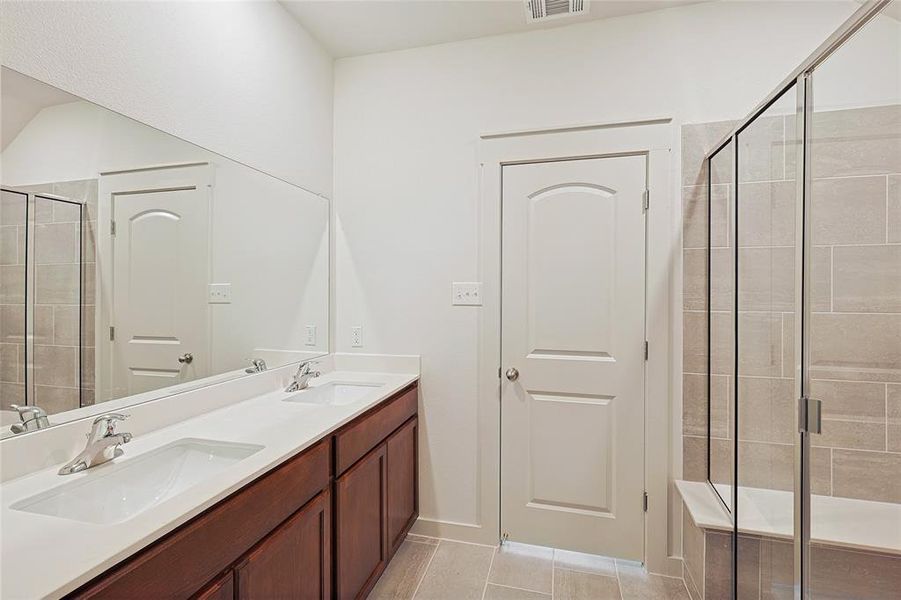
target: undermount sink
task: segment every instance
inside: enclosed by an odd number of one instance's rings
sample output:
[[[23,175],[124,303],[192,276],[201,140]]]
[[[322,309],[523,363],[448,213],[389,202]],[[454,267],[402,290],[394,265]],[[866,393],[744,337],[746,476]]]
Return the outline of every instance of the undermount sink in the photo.
[[[379,383],[341,382],[331,382],[295,392],[283,400],[287,402],[297,402],[340,406],[352,403],[371,393],[374,389],[383,386]]]
[[[97,524],[111,524],[125,521],[196,484],[201,480],[215,474],[261,450],[264,446],[211,440],[186,438],[130,459],[86,471],[78,481],[62,485],[13,504],[11,509]]]

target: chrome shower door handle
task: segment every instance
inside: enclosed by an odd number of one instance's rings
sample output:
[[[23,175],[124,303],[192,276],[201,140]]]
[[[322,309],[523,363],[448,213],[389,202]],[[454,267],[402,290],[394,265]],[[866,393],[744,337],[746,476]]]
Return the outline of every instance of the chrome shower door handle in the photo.
[[[516,381],[519,377],[519,371],[514,367],[510,367],[512,368],[507,369],[505,373],[506,378],[510,381]]]
[[[190,353],[186,353],[178,357],[178,362],[184,364],[191,364],[193,360],[193,355]]]

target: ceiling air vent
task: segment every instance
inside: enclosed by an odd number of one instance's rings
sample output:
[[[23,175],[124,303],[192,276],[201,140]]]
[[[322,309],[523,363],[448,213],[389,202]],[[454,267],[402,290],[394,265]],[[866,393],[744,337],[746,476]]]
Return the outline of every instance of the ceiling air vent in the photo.
[[[583,14],[587,12],[587,8],[588,0],[526,0],[526,16],[528,22],[534,22],[563,17]]]

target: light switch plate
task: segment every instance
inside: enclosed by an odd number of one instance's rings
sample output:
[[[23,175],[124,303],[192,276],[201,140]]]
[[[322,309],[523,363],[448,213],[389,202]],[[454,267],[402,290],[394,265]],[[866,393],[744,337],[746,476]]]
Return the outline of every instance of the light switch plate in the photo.
[[[231,283],[211,283],[208,287],[208,303],[213,304],[231,304]]]
[[[307,325],[305,328],[306,335],[305,340],[305,345],[310,346],[316,346],[316,325]]]
[[[452,304],[463,306],[482,306],[481,282],[453,282],[452,287]]]

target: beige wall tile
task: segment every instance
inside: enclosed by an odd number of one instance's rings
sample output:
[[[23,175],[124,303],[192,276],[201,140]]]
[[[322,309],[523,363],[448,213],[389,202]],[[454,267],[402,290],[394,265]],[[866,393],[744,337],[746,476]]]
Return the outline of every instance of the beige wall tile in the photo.
[[[887,386],[887,417],[888,421],[887,440],[887,450],[894,452],[901,452],[901,385],[890,385]]]
[[[813,494],[824,495],[832,495],[832,448],[814,447],[811,450],[811,489]]]
[[[853,421],[822,419],[822,434],[811,436],[812,445],[824,447],[885,451],[886,442],[886,426],[884,416],[881,422],[873,422]]]
[[[23,266],[17,265],[2,265],[0,268],[0,304],[22,304],[25,300],[25,275]]]
[[[734,440],[711,439],[710,466],[710,475],[712,483],[719,483],[731,485],[733,480],[734,464]]]
[[[96,302],[96,265],[92,263],[86,263],[84,266],[83,294],[82,303],[88,305],[94,305]]]
[[[780,313],[745,313],[739,315],[739,340],[738,349],[739,375],[746,376],[781,377],[783,368],[782,348],[782,317]]]
[[[75,305],[55,305],[57,306],[47,307],[52,309],[53,323],[53,343],[56,345],[78,345],[79,339],[79,307]]]
[[[418,543],[407,540],[400,547],[369,596],[369,600],[393,600],[399,598],[412,598],[415,591],[421,579],[436,548],[435,545]]]
[[[834,177],[894,173],[901,172],[901,105],[896,104],[886,106],[815,112],[810,130],[812,170],[814,177]]]
[[[16,305],[0,305],[0,342],[9,343],[24,343],[25,319],[25,311],[24,304]]]
[[[837,381],[811,380],[811,396],[822,401],[823,417],[829,419],[856,420],[883,420],[885,412],[885,385],[880,383]]]
[[[36,264],[79,263],[79,227],[77,223],[53,223],[51,224],[37,224],[34,228],[34,255]]]
[[[812,253],[812,271],[811,275],[812,301],[812,310],[817,311],[828,312],[832,310],[832,265],[833,247],[814,247]]]
[[[35,302],[42,304],[75,304],[79,302],[79,265],[38,265],[36,269],[35,286]]]
[[[734,121],[725,121],[712,123],[683,125],[681,138],[682,150],[682,184],[686,186],[706,184],[706,171],[703,167],[705,155],[720,139],[731,131],[734,125]]]
[[[833,492],[836,496],[886,502],[901,503],[901,454],[833,449]]]
[[[0,264],[7,265],[24,264],[24,253],[20,253],[19,232],[19,227],[15,225],[5,225],[0,227]]]
[[[901,245],[889,246],[878,246],[834,247],[833,252],[833,310],[839,312],[901,312]]]
[[[82,310],[83,328],[83,334],[82,345],[86,347],[95,347],[96,331],[95,315],[96,307],[93,305],[84,305]]]
[[[813,181],[811,190],[812,240],[814,245],[851,244],[865,244],[884,243],[886,238],[886,183],[884,177],[862,177],[856,178],[825,179]]]
[[[7,343],[0,343],[0,381],[14,383],[20,382],[19,377],[19,345]]]
[[[495,553],[488,579],[489,583],[517,587],[549,594],[553,591],[552,581],[553,577],[552,573],[554,564],[554,551],[549,548],[527,545],[510,542],[498,548]]]
[[[750,487],[781,490],[792,490],[794,485],[794,449],[792,445],[782,444],[750,442],[740,442],[738,473],[740,485]]]
[[[683,436],[683,479],[690,481],[705,481],[707,477],[707,442],[705,437],[695,436]]]
[[[811,331],[811,377],[818,379],[887,381],[901,382],[901,314],[861,314],[815,313],[812,318]]]
[[[703,588],[704,574],[704,532],[694,524],[688,511],[683,505],[682,517],[683,539],[682,555],[685,567],[692,581],[700,592]]]
[[[683,312],[683,371],[693,373],[707,373],[707,337],[706,333],[707,325],[706,315],[702,312]]]
[[[901,174],[888,175],[887,182],[887,241],[891,243],[896,243],[901,242]]]
[[[492,584],[488,583],[485,590],[484,600],[551,600],[552,596],[550,594],[546,594]],[[403,596],[395,596],[394,599],[403,598]]]
[[[83,350],[81,356],[81,379],[83,387],[96,388],[95,379],[95,353],[91,350]]]
[[[784,162],[785,150],[784,120],[782,115],[777,116],[762,116],[757,118],[738,135],[739,157],[738,172],[740,182],[760,181],[782,179],[785,174]]]
[[[741,248],[739,252],[738,270],[739,280],[739,311],[765,311],[772,312],[791,311],[795,309],[794,294],[795,283],[794,274],[795,248]]]
[[[688,592],[684,583],[680,578],[666,577],[647,573],[640,563],[618,560],[616,563],[623,600],[689,600]]]
[[[741,183],[738,190],[739,222],[738,240],[740,247],[759,246],[793,246],[795,235],[795,220],[797,185],[795,181],[778,181],[774,182],[755,182]]]
[[[794,600],[794,544],[763,539],[760,543],[760,600]]]
[[[685,249],[683,253],[683,309],[688,310],[702,311],[706,309],[707,277],[706,270],[707,254],[706,250],[696,249]]]
[[[0,197],[0,224],[5,225],[16,225],[25,223],[26,196],[15,192],[3,191]]]
[[[555,600],[622,600],[617,578],[573,571],[565,569],[554,569],[554,591],[553,595]]]
[[[706,551],[705,549],[704,592],[705,600],[732,600],[732,540],[730,535],[707,531],[705,537]]]
[[[706,184],[696,186],[688,186],[683,188],[683,248],[707,248],[707,210]],[[713,247],[723,247],[728,245],[730,226],[729,214],[730,186],[726,185],[714,185],[712,206],[713,222],[711,230],[711,243]]]
[[[23,384],[14,383],[0,382],[0,409],[9,410],[12,404],[25,404],[25,388]]]
[[[708,409],[707,394],[707,375],[695,374],[684,374],[683,379],[683,433],[691,435],[707,436]],[[731,400],[731,378],[727,376],[721,376],[713,375],[711,381],[711,407],[712,411],[711,432],[713,436],[723,438],[730,438],[729,423],[729,408]]]
[[[789,444],[793,443],[796,427],[795,421],[796,405],[793,379],[751,378],[739,377],[738,411],[739,440],[746,441],[775,442]]]
[[[36,385],[34,389],[35,391],[35,404],[41,407],[49,414],[55,414],[80,407],[79,390],[75,387],[56,387],[40,385]]]
[[[76,348],[71,347],[34,345],[34,384],[63,387],[74,387],[78,385],[78,353]]]
[[[493,554],[495,548],[442,540],[438,546],[415,596],[416,600],[440,600],[451,597],[463,600],[471,599],[476,600],[480,599],[483,592]]]
[[[818,546],[812,546],[810,559],[812,598],[825,600],[837,598],[887,600],[896,599],[901,588],[901,557],[843,550]]]

